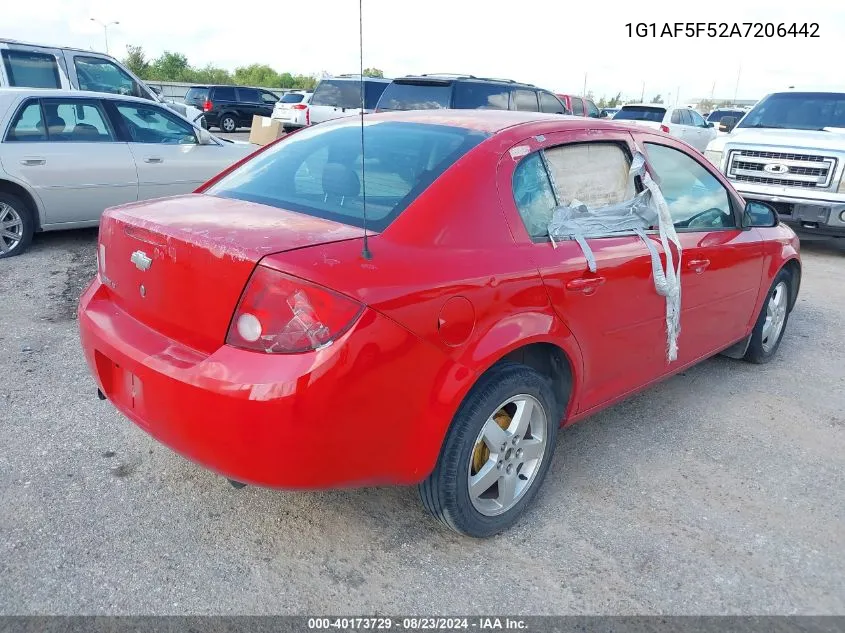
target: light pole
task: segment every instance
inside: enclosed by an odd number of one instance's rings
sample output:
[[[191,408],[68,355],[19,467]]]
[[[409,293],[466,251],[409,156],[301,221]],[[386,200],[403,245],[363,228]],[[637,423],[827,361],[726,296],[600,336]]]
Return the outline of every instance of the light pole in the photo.
[[[106,53],[109,54],[108,37],[108,27],[113,25],[117,25],[120,23],[117,21],[113,21],[108,23],[104,23],[92,17],[90,20],[102,26],[104,30],[104,34]]]

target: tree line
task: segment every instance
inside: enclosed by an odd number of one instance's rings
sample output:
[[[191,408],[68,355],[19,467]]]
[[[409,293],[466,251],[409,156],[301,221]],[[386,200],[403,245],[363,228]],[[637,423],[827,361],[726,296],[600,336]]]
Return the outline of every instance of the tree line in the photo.
[[[128,45],[123,62],[130,70],[143,80],[206,84],[243,85],[276,89],[298,89],[313,90],[320,78],[316,76],[284,72],[280,73],[267,64],[254,63],[247,66],[238,67],[232,72],[224,68],[208,64],[202,67],[197,67],[190,64],[186,55],[177,52],[165,51],[158,57],[149,60],[141,46]],[[376,68],[368,68],[363,71],[366,76],[383,77],[383,72]]]

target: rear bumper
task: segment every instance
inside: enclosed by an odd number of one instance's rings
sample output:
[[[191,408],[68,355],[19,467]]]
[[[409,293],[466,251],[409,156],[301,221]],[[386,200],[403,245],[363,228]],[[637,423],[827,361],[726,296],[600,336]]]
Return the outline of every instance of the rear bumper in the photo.
[[[450,374],[445,355],[378,313],[368,309],[346,334],[324,350],[296,355],[266,355],[223,345],[210,356],[186,347],[156,332],[124,312],[108,298],[108,289],[95,280],[81,297],[79,311],[80,336],[85,357],[98,386],[115,407],[153,437],[180,454],[227,477],[249,484],[292,489],[416,483],[427,477],[437,457],[453,407],[430,406],[439,378]]]

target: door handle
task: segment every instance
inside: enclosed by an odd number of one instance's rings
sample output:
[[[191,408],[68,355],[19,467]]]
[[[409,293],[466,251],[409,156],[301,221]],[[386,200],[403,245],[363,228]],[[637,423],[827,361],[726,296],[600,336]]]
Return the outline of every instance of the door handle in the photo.
[[[692,259],[687,262],[687,267],[695,272],[695,273],[700,274],[708,267],[710,263],[710,259]]]
[[[605,277],[592,277],[590,278],[579,278],[571,280],[566,283],[566,289],[573,291],[578,291],[587,294],[591,294],[595,292],[598,287],[605,283]]]
[[[159,157],[146,157],[145,159],[144,157],[144,162],[149,163],[156,163],[156,164],[164,162],[163,158]]]
[[[25,166],[38,166],[46,164],[46,158],[25,158],[20,161],[21,164]]]

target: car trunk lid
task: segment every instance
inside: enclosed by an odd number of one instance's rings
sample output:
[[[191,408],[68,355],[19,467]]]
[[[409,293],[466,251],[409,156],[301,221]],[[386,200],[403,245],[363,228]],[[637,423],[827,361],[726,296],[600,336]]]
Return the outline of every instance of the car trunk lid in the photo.
[[[100,276],[115,303],[134,318],[160,333],[194,349],[211,353],[223,344],[233,312],[255,265],[266,255],[337,241],[358,238],[364,234],[360,228],[260,204],[199,194],[192,194],[128,205],[107,210],[102,219],[98,255]]]

